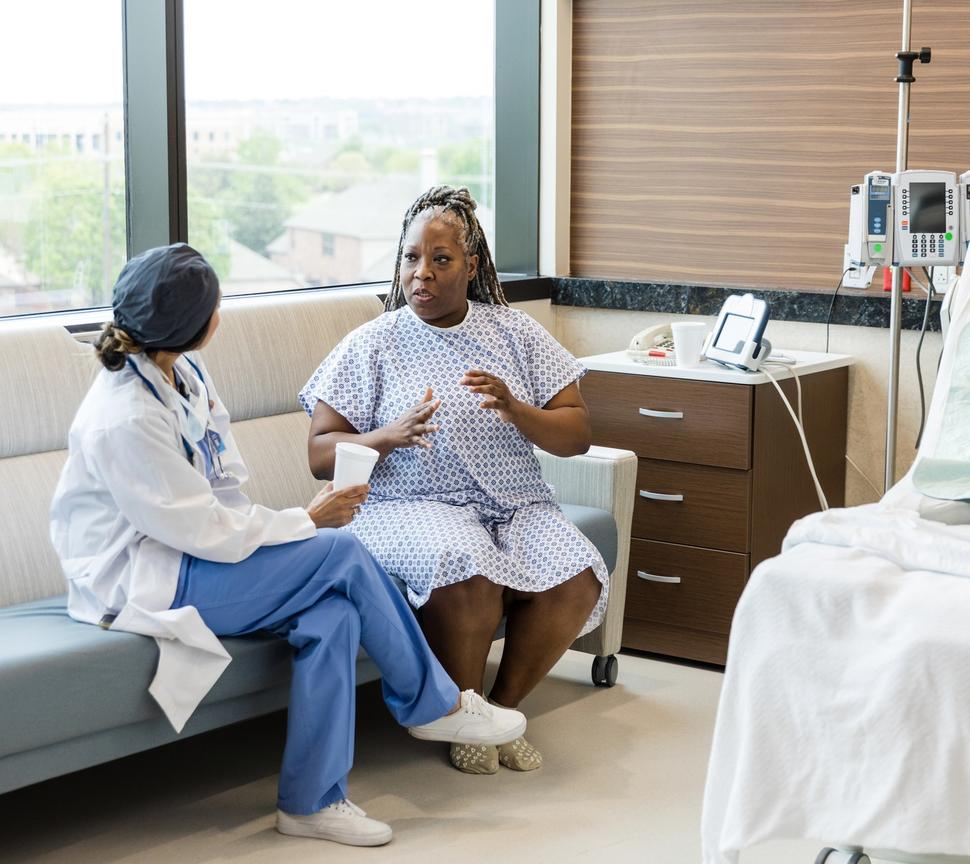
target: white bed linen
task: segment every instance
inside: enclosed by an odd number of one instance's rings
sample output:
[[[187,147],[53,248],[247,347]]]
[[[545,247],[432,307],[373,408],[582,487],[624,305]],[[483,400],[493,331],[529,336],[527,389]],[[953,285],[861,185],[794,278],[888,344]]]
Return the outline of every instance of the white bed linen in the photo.
[[[970,526],[947,525],[878,504],[813,515],[796,523],[785,542],[785,553],[758,566],[737,608],[707,780],[702,827],[704,864],[732,864],[742,849],[772,838],[816,838],[826,842],[949,855],[970,854]]]

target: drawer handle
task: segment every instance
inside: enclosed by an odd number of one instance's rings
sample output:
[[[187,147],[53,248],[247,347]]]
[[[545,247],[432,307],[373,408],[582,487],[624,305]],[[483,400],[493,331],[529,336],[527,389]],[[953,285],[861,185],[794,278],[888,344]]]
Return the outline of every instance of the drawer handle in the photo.
[[[647,581],[670,584],[681,584],[681,577],[677,576],[665,576],[647,573],[643,571],[637,571],[637,576]]]
[[[647,490],[640,490],[639,495],[644,498],[657,501],[676,502],[681,502],[685,499],[683,494],[669,494],[652,492]]]
[[[684,415],[682,411],[660,411],[641,407],[638,412],[644,416],[661,419],[683,419]]]

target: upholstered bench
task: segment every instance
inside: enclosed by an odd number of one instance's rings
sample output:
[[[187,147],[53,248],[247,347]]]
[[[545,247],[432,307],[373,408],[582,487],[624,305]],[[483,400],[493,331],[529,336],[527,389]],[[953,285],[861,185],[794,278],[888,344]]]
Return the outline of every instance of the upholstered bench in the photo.
[[[74,622],[66,613],[66,587],[48,538],[48,508],[65,453],[67,433],[73,414],[97,369],[92,348],[53,323],[31,325],[0,324],[0,491],[0,793],[169,742],[178,738],[147,691],[158,657],[154,640]],[[252,475],[246,490],[255,501],[277,508],[305,504],[319,486],[306,467],[307,418],[297,405],[296,394],[322,357],[349,331],[382,311],[377,298],[354,291],[320,291],[225,302],[221,330],[204,357],[234,420],[233,430]],[[636,460],[630,452],[594,448],[586,455],[564,460],[540,452],[543,469],[569,516],[599,548],[612,572],[611,598],[605,622],[573,646],[597,656],[593,675],[606,685],[615,680],[615,665],[604,660],[619,650]],[[288,698],[289,652],[287,644],[267,635],[222,640],[234,659],[180,735],[187,736],[283,708]],[[367,682],[379,676],[363,651],[358,659],[358,681]]]

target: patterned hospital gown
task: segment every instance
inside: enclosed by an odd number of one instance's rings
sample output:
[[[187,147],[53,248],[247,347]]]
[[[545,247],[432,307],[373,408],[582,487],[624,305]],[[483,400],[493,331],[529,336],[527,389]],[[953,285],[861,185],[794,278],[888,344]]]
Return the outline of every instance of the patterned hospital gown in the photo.
[[[513,424],[503,422],[495,411],[479,408],[482,397],[457,384],[467,370],[478,367],[502,379],[516,398],[539,408],[586,372],[581,365],[526,313],[503,306],[471,302],[464,321],[447,329],[424,324],[407,306],[379,316],[346,336],[317,369],[298,397],[311,416],[319,399],[328,403],[362,434],[387,425],[421,400],[428,386],[442,402],[432,421],[440,424],[440,430],[427,436],[432,446],[396,449],[373,470],[369,500],[348,527],[389,571],[407,583],[410,603],[420,607],[435,589],[481,574],[494,583],[527,592],[540,592],[560,584],[590,566],[603,586],[596,606],[581,633],[587,633],[601,621],[607,602],[608,572],[596,548],[559,510],[550,487],[542,478],[532,445]]]

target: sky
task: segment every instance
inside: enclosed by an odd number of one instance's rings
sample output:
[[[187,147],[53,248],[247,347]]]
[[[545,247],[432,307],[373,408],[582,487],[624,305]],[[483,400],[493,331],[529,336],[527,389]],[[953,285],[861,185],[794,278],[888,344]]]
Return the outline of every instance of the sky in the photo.
[[[490,96],[493,85],[494,0],[184,0],[186,89],[187,101],[267,99]],[[46,103],[79,104],[122,102],[121,0],[0,0],[0,106]]]

